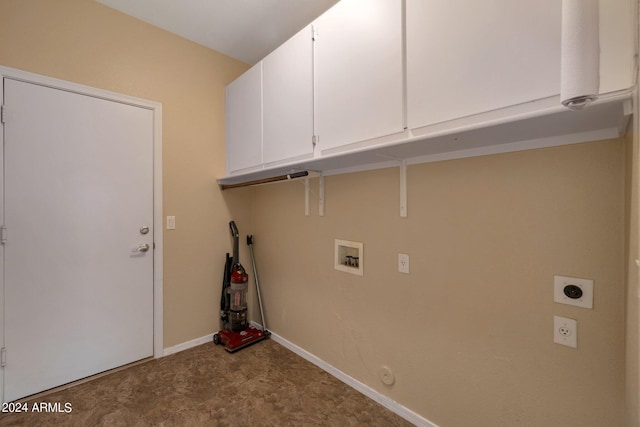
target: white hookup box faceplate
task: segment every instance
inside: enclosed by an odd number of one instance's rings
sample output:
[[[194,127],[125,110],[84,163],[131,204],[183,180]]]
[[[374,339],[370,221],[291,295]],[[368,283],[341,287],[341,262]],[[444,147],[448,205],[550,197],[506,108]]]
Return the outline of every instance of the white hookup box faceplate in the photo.
[[[554,278],[554,302],[585,308],[593,309],[593,280],[561,276],[556,275]]]
[[[341,271],[362,276],[363,276],[364,259],[363,256],[363,243],[337,239],[335,239],[334,260],[334,268]]]

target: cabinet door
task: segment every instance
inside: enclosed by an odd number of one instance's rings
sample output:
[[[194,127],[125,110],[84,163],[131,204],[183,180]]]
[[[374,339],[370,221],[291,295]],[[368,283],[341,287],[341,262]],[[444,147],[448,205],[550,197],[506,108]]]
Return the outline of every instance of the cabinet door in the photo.
[[[263,147],[263,162],[268,163],[293,158],[307,157],[313,155],[313,51],[312,28],[308,26],[267,56],[263,61],[263,116],[264,124]]]
[[[406,0],[407,62],[407,106],[409,128],[415,128],[555,95],[560,92],[560,61],[561,1],[555,0],[518,1],[508,0],[479,1],[475,0],[444,1],[438,0]]]
[[[258,63],[226,87],[226,150],[227,174],[240,170],[262,165],[262,63]]]
[[[402,29],[402,0],[342,0],[315,21],[316,38],[315,45],[315,124],[321,150],[343,146],[352,143],[389,135],[404,131]]]

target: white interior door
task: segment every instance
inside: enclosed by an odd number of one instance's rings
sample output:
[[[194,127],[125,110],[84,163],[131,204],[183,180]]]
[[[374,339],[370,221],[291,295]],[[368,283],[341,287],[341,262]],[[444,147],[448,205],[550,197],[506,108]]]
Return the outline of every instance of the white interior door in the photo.
[[[4,159],[6,240],[4,246],[4,285],[6,365],[4,369],[4,400],[9,401],[54,387],[153,355],[153,110],[76,93],[4,78],[5,123],[4,128]],[[149,245],[149,252],[133,251],[143,244]],[[147,234],[141,233],[141,226],[150,228]]]

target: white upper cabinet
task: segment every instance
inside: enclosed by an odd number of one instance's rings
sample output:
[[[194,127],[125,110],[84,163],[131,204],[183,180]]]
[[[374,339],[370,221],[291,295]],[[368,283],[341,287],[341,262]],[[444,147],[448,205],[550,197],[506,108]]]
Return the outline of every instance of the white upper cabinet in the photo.
[[[313,155],[313,48],[312,29],[309,25],[270,54],[263,61],[263,163],[268,163],[289,159],[309,157]]]
[[[262,63],[258,63],[226,87],[226,158],[227,174],[241,170],[262,165]]]
[[[409,129],[463,117],[558,94],[560,90],[560,62],[561,0],[516,1],[508,0],[479,1],[473,0],[443,1],[439,0],[406,0],[407,68],[407,104]]]
[[[515,1],[511,0],[342,0],[227,87],[227,175],[232,175],[226,183],[290,173],[293,167],[321,171],[347,170],[402,158],[414,162],[468,156],[618,137],[625,132],[630,113],[629,102],[635,74],[634,43],[637,27],[634,17],[635,0],[599,0],[599,101],[578,113],[560,106],[562,0]]]
[[[313,25],[316,32],[315,51],[315,125],[321,151],[397,133],[404,131],[403,63],[402,34],[402,0],[342,0],[315,21]]]

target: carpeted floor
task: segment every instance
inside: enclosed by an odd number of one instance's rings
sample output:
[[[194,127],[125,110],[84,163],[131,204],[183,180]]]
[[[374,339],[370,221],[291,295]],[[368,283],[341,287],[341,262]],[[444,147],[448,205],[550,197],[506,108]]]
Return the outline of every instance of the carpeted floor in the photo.
[[[227,353],[222,347],[209,343],[156,360],[152,360],[27,402],[28,413],[0,413],[1,426],[160,426],[410,426],[410,423],[273,341],[267,340],[233,354]],[[34,404],[44,410],[40,412],[34,411]]]

